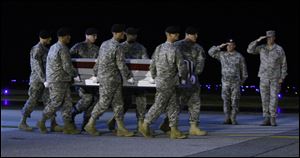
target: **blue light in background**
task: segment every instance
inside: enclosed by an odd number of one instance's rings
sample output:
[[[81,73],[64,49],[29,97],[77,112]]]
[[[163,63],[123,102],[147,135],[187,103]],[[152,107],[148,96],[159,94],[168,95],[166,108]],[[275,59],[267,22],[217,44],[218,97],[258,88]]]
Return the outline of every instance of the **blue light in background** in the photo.
[[[9,91],[8,89],[4,89],[3,91],[4,95],[6,95],[10,92]]]
[[[279,99],[282,99],[282,94],[279,93],[278,96]]]
[[[277,113],[280,114],[281,113],[281,109],[278,105],[277,109]]]

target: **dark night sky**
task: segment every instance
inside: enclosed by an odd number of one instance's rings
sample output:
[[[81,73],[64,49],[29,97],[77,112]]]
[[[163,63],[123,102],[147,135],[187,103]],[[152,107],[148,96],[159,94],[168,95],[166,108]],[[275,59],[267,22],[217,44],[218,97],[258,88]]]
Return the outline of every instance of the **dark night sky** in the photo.
[[[213,45],[219,45],[232,36],[237,42],[237,50],[243,54],[248,65],[249,77],[246,84],[258,84],[258,79],[257,74],[259,66],[259,56],[249,55],[246,52],[247,47],[250,42],[265,34],[266,30],[273,29],[277,31],[277,43],[281,45],[285,50],[287,58],[289,75],[286,80],[286,84],[295,85],[299,86],[299,54],[299,13],[298,6],[294,0],[279,1],[263,0],[246,1],[244,0],[215,0],[193,1],[189,0],[171,1],[164,0],[160,1],[107,1],[46,1],[1,1],[1,87],[6,86],[7,82],[13,79],[28,79],[30,73],[29,56],[30,48],[38,42],[38,33],[41,28],[45,28],[52,29],[54,33],[52,43],[56,42],[55,31],[62,26],[67,26],[72,28],[72,41],[69,47],[78,42],[84,40],[84,32],[86,28],[92,26],[98,28],[100,32],[99,38],[96,44],[99,45],[105,40],[111,38],[110,28],[113,23],[123,23],[129,26],[134,26],[141,29],[139,40],[148,50],[150,56],[157,45],[165,41],[164,32],[165,27],[169,25],[179,25],[182,29],[182,39],[185,27],[192,25],[199,28],[199,34],[198,43],[203,46],[206,51]],[[207,55],[204,71],[201,77],[201,83],[220,83],[220,64]]]

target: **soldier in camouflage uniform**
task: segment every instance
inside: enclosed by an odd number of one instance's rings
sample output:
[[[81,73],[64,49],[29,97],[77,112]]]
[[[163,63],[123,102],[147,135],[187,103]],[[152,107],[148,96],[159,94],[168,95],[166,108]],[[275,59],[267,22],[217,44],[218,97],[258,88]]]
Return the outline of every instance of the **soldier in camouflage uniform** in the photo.
[[[59,107],[63,108],[62,109],[62,116],[64,120],[64,124],[63,133],[68,134],[76,134],[80,133],[72,122],[71,119],[72,101],[70,87],[73,77],[77,76],[74,80],[79,80],[79,75],[78,77],[76,71],[72,64],[69,50],[67,46],[71,38],[69,29],[65,28],[60,28],[57,33],[58,38],[58,42],[51,46],[47,57],[46,68],[46,82],[45,87],[49,86],[50,100],[50,104],[45,107],[42,118],[37,125],[41,133],[46,133],[47,131],[45,124],[46,120],[52,117]]]
[[[262,36],[256,40],[250,43],[247,50],[251,54],[260,54],[260,61],[261,61],[259,70],[258,77],[260,77],[260,87],[263,112],[264,121],[261,125],[265,126],[268,125],[276,126],[276,112],[277,108],[278,100],[277,94],[280,92],[280,88],[283,81],[287,75],[287,65],[285,53],[282,47],[275,43],[275,31],[270,30],[266,32],[266,36]],[[257,46],[258,42],[267,37],[267,44]]]
[[[135,28],[130,27],[126,29],[126,37],[127,37],[126,41],[121,44],[122,50],[122,51],[125,55],[126,60],[127,59],[149,59],[147,52],[145,47],[136,41],[137,37],[138,30]],[[136,97],[136,115],[138,122],[138,126],[137,130],[139,131],[140,127],[143,122],[145,115],[146,111],[147,103],[146,97],[143,91],[138,91],[133,93]],[[108,126],[110,130],[113,130],[115,126],[115,119],[113,118],[108,121]],[[128,93],[124,94],[125,99],[125,103],[131,103],[132,101],[131,99],[132,95],[131,93],[127,94]],[[124,115],[127,111],[129,106],[125,106],[124,109]]]
[[[85,33],[85,37],[86,37],[85,41],[76,44],[70,49],[71,57],[74,58],[94,58],[96,59],[98,57],[99,47],[94,44],[97,38],[97,36],[98,30],[94,28],[88,28]],[[80,99],[77,103],[73,108],[72,113],[72,120],[74,123],[75,116],[80,113],[84,111],[83,121],[81,131],[84,127],[88,121],[90,117],[93,107],[97,101],[97,96],[95,96],[96,91],[95,93],[92,89],[82,87],[78,87],[78,91],[79,93]]]
[[[50,101],[49,99],[49,95],[48,88],[44,88],[44,82],[46,81],[45,76],[46,64],[46,60],[48,52],[48,48],[45,46],[50,44],[52,38],[49,32],[45,30],[41,30],[39,34],[39,43],[32,47],[30,54],[30,58],[31,72],[29,85],[30,85],[28,93],[29,97],[24,106],[22,109],[22,114],[23,116],[20,123],[18,127],[21,130],[30,131],[34,130],[32,128],[27,125],[26,121],[28,117],[30,117],[31,114],[35,106],[37,106],[39,100],[41,97],[44,105],[44,106],[48,105]],[[62,131],[62,127],[58,126],[56,122],[55,117],[51,117],[51,131],[55,131],[59,132]]]
[[[236,120],[236,116],[239,111],[240,88],[240,86],[244,83],[248,76],[247,69],[244,57],[238,52],[235,49],[236,46],[234,41],[231,39],[226,43],[222,44],[218,46],[214,46],[210,48],[209,52],[208,52],[210,56],[220,61],[221,62],[222,72],[222,92],[223,106],[225,115],[225,119],[224,124],[231,124],[235,125],[238,124]],[[227,46],[227,51],[225,52],[220,49],[226,46]],[[231,110],[230,108],[231,105]]]
[[[150,66],[150,70],[152,77],[155,81],[156,85],[156,89],[155,102],[148,112],[141,127],[140,132],[146,137],[152,137],[149,125],[158,118],[163,111],[166,111],[169,119],[169,126],[171,129],[170,138],[175,139],[180,139],[188,137],[183,134],[178,130],[177,125],[178,121],[179,109],[178,98],[176,94],[176,87],[179,83],[179,77],[183,79],[182,83],[186,82],[186,68],[183,59],[182,55],[175,46],[174,43],[178,39],[179,35],[179,28],[171,26],[165,30],[167,38],[167,41],[157,47],[152,57],[152,60]],[[176,74],[179,73],[179,76]]]
[[[175,42],[175,44],[183,56],[183,59],[190,62],[190,66],[189,70],[190,70],[187,82],[188,86],[185,88],[179,88],[179,92],[181,103],[186,103],[189,108],[190,118],[189,117],[190,124],[189,135],[196,135],[200,136],[207,135],[207,132],[202,130],[198,127],[199,118],[201,102],[200,97],[200,85],[198,77],[202,72],[204,67],[205,58],[205,54],[204,50],[200,45],[196,43],[198,35],[198,30],[193,27],[188,27],[185,32],[185,39]],[[160,129],[166,133],[170,131],[168,124],[168,119],[167,117],[161,125],[160,124]]]
[[[119,24],[114,24],[111,30],[113,34],[113,38],[102,43],[100,48],[99,53],[96,64],[98,67],[98,71],[97,78],[99,82],[99,101],[93,109],[91,117],[88,122],[84,129],[90,134],[96,136],[100,135],[95,126],[96,119],[104,113],[109,107],[111,105],[113,109],[114,113],[114,117],[116,120],[118,128],[117,129],[117,136],[134,136],[133,132],[129,132],[125,127],[123,121],[124,116],[123,113],[123,109],[122,86],[122,79],[128,82],[133,83],[132,75],[129,70],[125,63],[124,53],[121,50],[119,41],[124,38],[124,26]]]

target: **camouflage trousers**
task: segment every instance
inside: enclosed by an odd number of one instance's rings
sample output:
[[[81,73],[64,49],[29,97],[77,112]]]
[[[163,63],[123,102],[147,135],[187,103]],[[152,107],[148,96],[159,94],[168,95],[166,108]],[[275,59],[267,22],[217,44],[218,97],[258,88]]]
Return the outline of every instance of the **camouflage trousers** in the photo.
[[[275,117],[277,116],[276,109],[277,111],[278,101],[278,96],[277,96],[280,91],[280,84],[278,83],[279,79],[275,79],[273,80],[260,78],[260,89],[262,104],[263,113],[263,117]]]
[[[45,88],[43,83],[41,82],[32,82],[30,85],[28,92],[28,94],[29,98],[27,100],[24,106],[21,111],[23,116],[28,117],[30,117],[32,112],[34,109],[38,104],[40,99],[42,99],[43,105],[45,106],[49,104],[50,103],[49,94],[48,88]]]
[[[95,95],[94,91],[92,89],[88,89],[80,87],[78,90],[79,96],[80,96],[80,100],[76,103],[75,107],[78,112],[84,112],[84,117],[89,118],[91,115],[91,111],[92,113],[93,108],[96,104],[98,102],[98,98]]]
[[[181,105],[187,104],[186,105],[188,106],[188,110],[190,114],[189,121],[192,122],[197,122],[199,121],[200,109],[201,103],[200,94],[201,90],[199,86],[193,86],[190,88],[179,89],[180,101]]]
[[[146,117],[145,116],[147,105],[147,100],[145,95],[144,92],[140,92],[139,94],[138,92],[133,94],[132,93],[128,93],[124,94],[125,105],[124,108],[124,115],[128,110],[129,108],[127,104],[131,104],[132,103],[132,99],[133,95],[135,96],[136,108],[136,116],[138,120],[142,120]]]
[[[227,115],[234,114],[239,112],[239,108],[240,90],[240,82],[228,82],[222,81],[222,94],[221,94],[223,101],[223,110],[226,116]]]
[[[155,96],[155,102],[151,107],[146,115],[145,119],[144,121],[149,123],[150,124],[156,120],[160,115],[161,113],[166,112],[169,119],[169,126],[172,127],[177,125],[179,112],[179,108],[178,99],[175,87],[166,88],[168,87],[162,89],[158,88],[157,88]]]
[[[56,82],[54,83],[50,83],[49,86],[50,100],[50,104],[47,105],[43,111],[43,115],[48,119],[54,116],[56,111],[60,108],[61,108],[61,110],[62,116],[65,121],[71,121],[72,102],[70,86],[70,83],[66,82]]]
[[[99,100],[98,102],[93,109],[91,115],[92,118],[96,119],[102,115],[109,107],[111,105],[114,112],[114,116],[116,119],[123,120],[124,104],[122,94],[122,85],[121,83],[113,84],[106,84],[100,83],[99,88]]]

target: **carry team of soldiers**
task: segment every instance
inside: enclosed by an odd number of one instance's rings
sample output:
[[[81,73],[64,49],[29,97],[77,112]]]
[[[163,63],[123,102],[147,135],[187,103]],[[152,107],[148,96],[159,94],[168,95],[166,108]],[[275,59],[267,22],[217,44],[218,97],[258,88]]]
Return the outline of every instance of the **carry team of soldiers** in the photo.
[[[189,120],[190,124],[189,135],[196,135],[200,136],[207,135],[206,131],[200,129],[199,125],[200,105],[200,88],[199,77],[203,70],[206,57],[204,50],[200,45],[196,43],[198,36],[198,30],[193,27],[188,27],[185,32],[185,39],[178,41],[180,31],[177,26],[170,26],[165,29],[166,42],[157,46],[153,54],[150,66],[151,78],[149,82],[156,84],[155,101],[147,113],[147,101],[144,91],[122,95],[122,89],[123,81],[131,84],[135,82],[132,74],[125,63],[125,59],[149,59],[146,48],[141,44],[137,42],[138,29],[129,27],[125,30],[125,26],[120,24],[114,24],[111,29],[113,37],[102,43],[100,48],[94,44],[98,35],[98,30],[94,28],[88,28],[85,33],[85,41],[75,44],[70,50],[67,46],[71,38],[70,29],[62,27],[57,32],[58,41],[49,48],[45,47],[51,43],[51,34],[45,30],[41,30],[39,36],[39,43],[31,48],[30,57],[31,73],[28,93],[29,97],[22,110],[22,116],[19,126],[19,130],[30,131],[34,130],[25,122],[40,99],[43,99],[44,107],[42,119],[38,121],[37,126],[41,133],[47,133],[46,120],[51,119],[50,132],[62,132],[66,134],[78,134],[84,131],[91,135],[97,136],[101,134],[96,128],[96,120],[111,106],[114,113],[113,117],[107,122],[108,128],[115,131],[118,136],[132,137],[136,134],[126,129],[123,120],[129,105],[124,105],[123,98],[130,98],[135,94],[136,101],[137,131],[146,137],[153,137],[153,132],[149,126],[164,112],[167,116],[159,128],[166,133],[173,139],[188,138],[185,134],[178,130],[178,118],[181,104],[187,104],[190,116]],[[271,30],[266,32],[266,36],[262,36],[249,44],[247,52],[251,54],[259,54],[261,62],[259,70],[261,96],[264,120],[261,125],[266,126],[276,126],[276,112],[278,101],[277,95],[280,91],[280,87],[287,75],[287,65],[285,53],[282,47],[275,43],[275,31]],[[248,77],[246,62],[242,54],[235,50],[236,42],[232,39],[218,46],[211,47],[207,54],[221,62],[223,110],[225,115],[224,124],[238,124],[236,117],[239,110],[240,88]],[[97,59],[94,68],[94,76],[90,78],[95,82],[99,82],[99,93],[83,87],[76,87],[80,97],[79,101],[73,106],[70,87],[74,81],[80,81],[78,73],[72,64],[71,58],[92,58]],[[75,116],[84,111],[84,116],[81,131],[76,128],[75,121]],[[56,123],[56,111],[60,108],[65,125],[61,126]],[[267,38],[267,44],[257,45],[263,38]],[[127,40],[120,44],[125,35]],[[227,51],[221,51],[226,45]],[[115,130],[115,123],[118,128]]]

